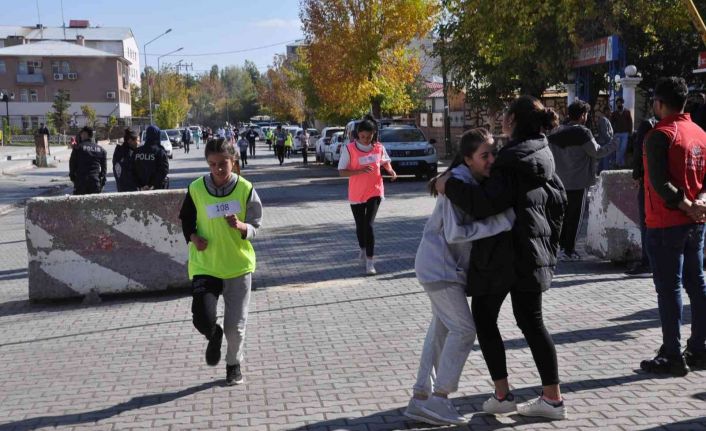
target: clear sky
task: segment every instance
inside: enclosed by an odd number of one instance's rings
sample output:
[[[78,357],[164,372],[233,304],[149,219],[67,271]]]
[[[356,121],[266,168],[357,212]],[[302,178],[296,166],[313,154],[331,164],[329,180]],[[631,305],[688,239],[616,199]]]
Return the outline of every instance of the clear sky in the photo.
[[[140,49],[140,62],[144,62],[143,44],[171,27],[173,31],[147,46],[149,65],[156,68],[157,56],[184,47],[175,57],[165,57],[159,60],[163,63],[175,63],[183,59],[185,63],[193,63],[193,68],[196,73],[210,70],[211,65],[216,64],[220,67],[230,65],[242,65],[245,60],[252,60],[263,73],[271,63],[275,54],[285,52],[285,43],[302,38],[301,24],[299,18],[299,0],[199,0],[195,1],[173,0],[63,0],[64,17],[67,27],[70,19],[88,19],[92,26],[126,26],[132,29]],[[42,24],[46,26],[62,26],[61,0],[1,0],[10,4],[9,8],[5,7],[0,17],[0,25],[34,25],[38,23],[37,1]],[[275,44],[267,48],[240,53],[200,56],[190,56],[190,54],[204,54],[251,49]]]

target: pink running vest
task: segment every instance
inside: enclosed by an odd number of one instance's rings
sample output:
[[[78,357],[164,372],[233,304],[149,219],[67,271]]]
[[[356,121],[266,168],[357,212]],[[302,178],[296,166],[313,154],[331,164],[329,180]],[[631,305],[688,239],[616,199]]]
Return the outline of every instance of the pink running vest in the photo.
[[[349,184],[348,191],[349,201],[353,202],[362,203],[374,197],[384,197],[384,192],[383,181],[380,170],[383,154],[383,146],[378,142],[374,143],[371,152],[366,152],[360,151],[354,141],[347,144],[350,160],[348,169],[353,170],[357,170],[367,165],[374,165],[373,171],[368,173],[356,175],[349,177]]]

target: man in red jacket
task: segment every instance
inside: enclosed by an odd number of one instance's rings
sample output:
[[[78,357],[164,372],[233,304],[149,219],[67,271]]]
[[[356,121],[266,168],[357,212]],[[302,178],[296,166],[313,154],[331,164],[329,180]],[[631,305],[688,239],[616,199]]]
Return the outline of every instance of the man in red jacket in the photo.
[[[655,88],[653,107],[655,115],[661,119],[647,137],[644,149],[646,232],[647,251],[652,268],[662,329],[663,343],[654,359],[641,361],[641,368],[647,372],[685,376],[689,371],[689,367],[696,369],[706,367],[706,284],[702,267],[704,254],[704,224],[706,213],[706,134],[684,111],[688,90],[684,79],[675,77],[661,78]],[[691,335],[682,354],[680,342],[680,326],[682,322],[682,305],[681,290],[682,284],[690,298],[692,320]]]

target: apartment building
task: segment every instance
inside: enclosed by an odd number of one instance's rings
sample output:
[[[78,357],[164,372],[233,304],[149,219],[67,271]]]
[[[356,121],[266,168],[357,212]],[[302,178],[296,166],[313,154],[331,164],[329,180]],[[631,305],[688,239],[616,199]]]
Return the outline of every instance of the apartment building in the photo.
[[[65,41],[72,42],[82,35],[86,47],[108,52],[126,58],[130,64],[128,76],[130,83],[139,86],[141,85],[140,76],[140,53],[137,42],[130,28],[126,27],[107,27],[91,26],[89,20],[70,20],[68,27],[23,26],[0,26],[0,48],[27,43],[34,43],[40,41]]]
[[[9,109],[12,124],[26,130],[35,128],[51,110],[55,95],[61,90],[68,92],[70,101],[69,113],[74,121],[82,115],[80,107],[87,104],[93,107],[99,117],[127,118],[132,116],[129,83],[129,72],[130,62],[122,56],[84,46],[80,35],[74,43],[63,41],[44,41],[33,43],[25,43],[0,49],[0,91],[10,96]]]

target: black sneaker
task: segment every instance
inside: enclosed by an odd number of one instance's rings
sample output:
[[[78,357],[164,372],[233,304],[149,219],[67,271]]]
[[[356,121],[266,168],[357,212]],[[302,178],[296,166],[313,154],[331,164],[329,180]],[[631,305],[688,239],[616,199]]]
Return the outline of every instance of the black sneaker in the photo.
[[[650,360],[643,360],[640,365],[641,369],[647,372],[657,374],[670,374],[674,376],[681,377],[686,376],[690,370],[682,354],[675,358],[671,358],[664,355],[663,348],[660,348],[656,357]]]
[[[640,262],[637,263],[628,268],[625,272],[625,275],[638,277],[641,276],[648,276],[652,273],[651,269],[648,265],[644,265]]]
[[[216,325],[214,333],[210,339],[205,353],[206,363],[210,366],[214,366],[218,364],[220,360],[221,356],[221,349],[223,334],[223,330],[220,325]]]
[[[233,365],[226,365],[226,384],[230,386],[234,385],[238,385],[244,382],[241,372],[240,364]]]
[[[706,351],[702,352],[698,352],[694,353],[690,351],[688,347],[684,351],[683,355],[687,365],[692,369],[706,369]]]

